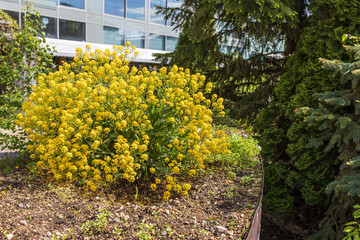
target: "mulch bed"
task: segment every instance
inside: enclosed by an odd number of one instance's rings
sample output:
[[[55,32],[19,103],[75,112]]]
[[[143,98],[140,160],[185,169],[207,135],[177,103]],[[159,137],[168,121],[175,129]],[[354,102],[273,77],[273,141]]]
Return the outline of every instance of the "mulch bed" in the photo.
[[[243,186],[240,182],[241,173],[232,181],[220,167],[213,166],[209,172],[200,176],[194,183],[189,196],[173,198],[168,201],[153,201],[149,197],[152,193],[141,187],[136,195],[135,185],[129,184],[101,190],[95,193],[87,193],[75,186],[56,183],[44,178],[31,179],[29,172],[25,169],[0,177],[0,239],[42,239],[46,240],[53,239],[238,239],[244,237],[250,226],[253,214],[259,198],[261,183],[261,168],[250,170],[247,174],[253,173],[256,177],[248,186]]]

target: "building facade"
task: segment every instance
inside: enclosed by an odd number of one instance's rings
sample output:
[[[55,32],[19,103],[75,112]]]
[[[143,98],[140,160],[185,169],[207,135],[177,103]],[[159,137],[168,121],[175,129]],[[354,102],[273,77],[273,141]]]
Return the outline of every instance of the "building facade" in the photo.
[[[62,53],[66,55],[65,51],[73,49],[70,47],[66,50],[66,46],[81,46],[87,43],[103,48],[107,45],[124,45],[126,41],[129,41],[140,50],[145,53],[151,52],[173,51],[178,41],[178,33],[173,30],[169,21],[165,21],[163,16],[155,14],[155,5],[176,7],[181,5],[182,0],[32,0],[35,9],[39,10],[41,17],[39,22],[43,25],[47,40],[47,42],[51,43],[57,48],[62,49]],[[4,10],[21,24],[21,17],[24,13],[24,0],[0,0],[0,9]]]

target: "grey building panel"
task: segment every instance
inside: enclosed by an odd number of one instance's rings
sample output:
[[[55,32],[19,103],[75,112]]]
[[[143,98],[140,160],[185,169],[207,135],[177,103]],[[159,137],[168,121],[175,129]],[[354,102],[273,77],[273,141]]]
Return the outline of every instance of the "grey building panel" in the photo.
[[[149,24],[148,27],[148,32],[151,33],[155,33],[161,35],[165,35],[166,33],[166,28],[162,27],[158,25],[153,25]]]
[[[128,19],[125,23],[125,29],[129,29],[129,30],[145,32],[146,30],[146,24],[142,22],[133,21],[129,20]]]
[[[124,28],[125,24],[125,20],[121,18],[106,16],[108,15],[104,15],[103,20],[103,24],[106,26],[111,26],[120,28]]]
[[[64,8],[60,7],[59,10],[59,17],[63,19],[73,20],[76,21],[85,22],[86,20],[86,12],[82,10],[77,10],[69,8]]]
[[[56,18],[57,18],[57,11],[56,7],[55,9],[51,9],[41,8],[39,9],[40,15],[45,16]]]
[[[52,1],[46,0],[38,0],[31,3],[34,5],[35,9],[49,9],[56,10],[57,8],[57,1],[55,0],[50,0]],[[22,5],[24,5],[24,1],[22,1]]]
[[[102,24],[102,15],[92,14],[87,14],[87,22],[89,23]]]
[[[18,3],[18,0],[3,0],[0,2],[5,2]]]
[[[1,0],[0,3],[0,9],[10,10],[14,11],[18,11],[19,9],[19,5],[17,0],[11,1],[13,0]]]
[[[166,30],[166,34],[167,36],[178,37],[179,35],[179,31],[177,31],[169,27],[167,27]]]
[[[88,23],[87,26],[87,30],[86,28],[87,34],[87,42],[96,43],[102,43],[102,34],[103,36],[102,29],[102,25]]]
[[[93,13],[102,14],[103,12],[103,0],[87,0],[87,12],[89,13]]]

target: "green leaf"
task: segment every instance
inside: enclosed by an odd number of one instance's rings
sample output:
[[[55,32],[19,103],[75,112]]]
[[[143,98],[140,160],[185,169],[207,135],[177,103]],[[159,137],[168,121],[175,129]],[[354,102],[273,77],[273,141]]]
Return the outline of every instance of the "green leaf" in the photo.
[[[354,222],[349,222],[345,224],[346,226],[353,225],[357,223],[356,221],[352,221]]]
[[[352,232],[355,228],[356,227],[349,226],[345,227],[346,228],[342,231],[348,233]]]

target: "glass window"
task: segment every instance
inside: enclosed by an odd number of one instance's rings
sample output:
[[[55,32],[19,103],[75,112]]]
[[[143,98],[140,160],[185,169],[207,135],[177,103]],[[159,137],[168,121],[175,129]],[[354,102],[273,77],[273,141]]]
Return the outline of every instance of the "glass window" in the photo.
[[[2,10],[5,12],[12,18],[16,21],[17,24],[19,21],[19,13],[17,12],[6,10]]]
[[[124,17],[124,12],[125,14],[124,8],[125,4],[124,3],[125,0],[105,0],[105,8],[104,12],[107,14],[109,14]],[[135,1],[133,0],[132,0],[130,1]]]
[[[145,0],[128,0],[127,2],[126,13],[126,17],[129,18],[139,20],[144,20],[145,18]]]
[[[104,44],[117,45],[124,45],[125,36],[124,35],[124,30],[122,29],[112,27],[104,26],[103,29],[103,40]]]
[[[165,36],[161,35],[153,34],[149,34],[149,49],[160,50],[165,50]]]
[[[85,7],[85,5],[84,0],[60,0],[60,5],[65,6],[77,8],[84,9]]]
[[[41,24],[45,33],[45,37],[53,38],[57,38],[57,19],[49,17],[41,16],[40,17],[39,24]]]
[[[160,14],[156,14],[156,10],[155,6],[159,6],[166,7],[166,0],[151,0],[150,7],[150,21],[151,23],[155,23],[165,25],[165,21],[163,17],[164,16]]]
[[[38,23],[42,26],[42,30],[45,34],[45,37],[53,38],[57,38],[57,19],[55,18],[45,16],[41,16],[39,17],[41,18],[37,19]],[[21,13],[21,21],[22,27],[24,24],[24,13]],[[32,15],[32,19],[35,20],[35,15]],[[35,23],[36,25],[36,22]]]
[[[69,20],[59,19],[59,38],[62,39],[80,41],[85,41],[85,23],[81,22],[78,22]]]
[[[166,51],[174,51],[178,42],[178,38],[177,37],[173,37],[167,36],[166,41]]]
[[[168,0],[168,7],[171,8],[180,8],[182,4],[183,0]],[[173,25],[171,21],[172,20],[167,20],[167,23],[166,24],[170,26]]]
[[[131,45],[136,47],[139,48],[144,48],[145,46],[145,36],[144,32],[133,31],[127,30],[126,33],[126,41],[132,42],[131,43]]]

